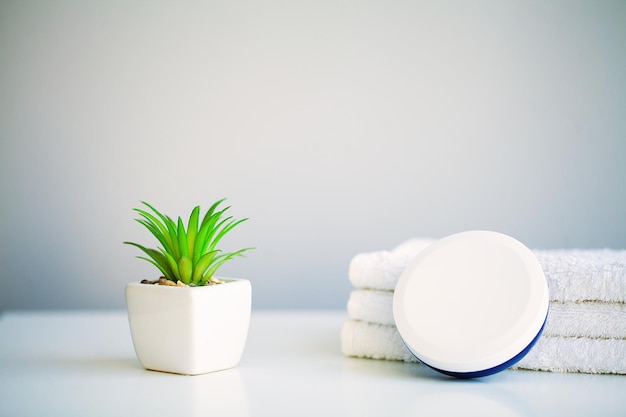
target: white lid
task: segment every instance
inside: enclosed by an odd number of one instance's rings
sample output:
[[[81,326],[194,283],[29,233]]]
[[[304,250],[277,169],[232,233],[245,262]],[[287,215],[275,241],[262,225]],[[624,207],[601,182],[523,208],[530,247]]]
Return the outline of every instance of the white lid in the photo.
[[[530,345],[540,332],[547,316],[549,298],[547,285],[541,266],[532,252],[520,242],[504,234],[486,231],[470,231],[452,235],[437,241],[419,253],[411,262],[400,277],[394,293],[393,308],[395,323],[404,342],[416,357],[433,368],[454,373],[478,372],[500,366],[514,358]]]

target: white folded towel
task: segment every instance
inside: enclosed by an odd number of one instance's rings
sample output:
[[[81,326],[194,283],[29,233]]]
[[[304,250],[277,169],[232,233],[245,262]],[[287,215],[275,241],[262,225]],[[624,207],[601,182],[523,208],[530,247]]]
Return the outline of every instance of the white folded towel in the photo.
[[[599,338],[605,339],[612,338],[626,339],[626,304],[622,303],[588,302],[554,302],[550,302],[549,313],[543,335],[550,336]],[[347,312],[350,319],[386,325],[394,325],[393,308],[393,292],[388,291],[356,289],[352,291],[347,302]]]
[[[385,290],[394,290],[397,282],[401,274],[408,264],[416,255],[420,251],[433,243],[435,239],[415,239],[409,240],[397,246],[390,251],[378,251],[362,253],[358,254],[352,258],[349,267],[349,279],[353,286],[357,288],[367,288]]]
[[[597,339],[587,338],[542,336],[528,354],[511,368],[559,372],[572,372],[622,374],[626,374],[626,339]],[[418,362],[414,355],[406,348],[395,326],[372,323],[355,320],[346,320],[341,330],[341,348],[344,355],[355,357],[403,361],[408,362]]]
[[[626,302],[626,250],[581,250],[571,249],[569,250],[534,250],[546,277],[550,291],[551,301],[576,302],[587,301]],[[349,280],[355,288],[386,290],[394,290],[400,275],[414,256],[434,241],[434,239],[414,239],[405,242],[390,251],[380,251],[358,254],[351,260],[349,268]]]

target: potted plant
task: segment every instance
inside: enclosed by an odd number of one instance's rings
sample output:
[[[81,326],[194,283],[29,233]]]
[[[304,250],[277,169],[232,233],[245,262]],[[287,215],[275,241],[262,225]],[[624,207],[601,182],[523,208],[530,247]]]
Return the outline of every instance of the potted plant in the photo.
[[[134,348],[140,363],[147,369],[189,375],[196,375],[231,368],[238,364],[243,352],[247,336],[251,309],[251,285],[248,280],[217,278],[213,275],[224,263],[253,248],[242,249],[224,254],[217,246],[221,239],[237,226],[248,219],[235,220],[225,214],[229,207],[217,210],[223,199],[213,204],[200,221],[200,206],[193,208],[186,225],[179,216],[177,222],[162,214],[148,203],[143,202],[147,209],[134,208],[141,218],[135,219],[150,231],[160,245],[155,249],[131,242],[123,242],[140,249],[146,256],[137,256],[156,266],[163,276],[159,279],[130,283],[126,285],[126,302],[130,327]]]

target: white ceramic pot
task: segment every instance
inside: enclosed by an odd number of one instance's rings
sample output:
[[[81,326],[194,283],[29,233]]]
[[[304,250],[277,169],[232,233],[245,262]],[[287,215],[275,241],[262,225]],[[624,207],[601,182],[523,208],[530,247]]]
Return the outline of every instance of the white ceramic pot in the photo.
[[[251,284],[247,279],[223,279],[224,284],[199,287],[184,287],[164,286],[136,283],[129,283],[126,287],[126,302],[131,333],[135,351],[140,362],[146,369],[189,375],[196,375],[231,368],[238,364],[243,352],[248,332],[251,309]]]

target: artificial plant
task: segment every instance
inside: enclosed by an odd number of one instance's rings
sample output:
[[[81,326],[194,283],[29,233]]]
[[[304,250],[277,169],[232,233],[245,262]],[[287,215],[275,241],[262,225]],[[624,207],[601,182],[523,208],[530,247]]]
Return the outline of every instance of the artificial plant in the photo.
[[[147,228],[161,245],[155,249],[131,242],[123,242],[141,249],[149,257],[136,256],[149,262],[158,268],[166,279],[188,285],[202,286],[222,282],[213,278],[218,268],[228,261],[254,248],[245,248],[233,252],[223,253],[217,246],[221,239],[235,227],[249,218],[236,220],[231,216],[225,217],[225,213],[231,206],[218,210],[218,206],[226,199],[222,199],[212,204],[200,222],[200,206],[196,206],[192,211],[187,222],[187,227],[179,216],[176,222],[169,217],[162,214],[150,204],[141,201],[150,211],[137,208],[132,209],[142,217],[135,220]]]

